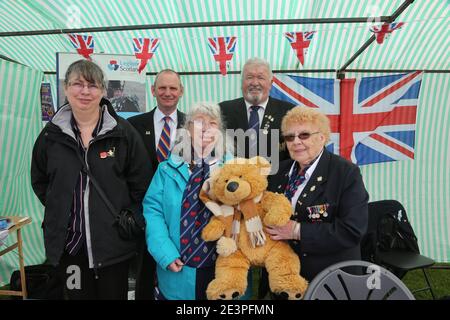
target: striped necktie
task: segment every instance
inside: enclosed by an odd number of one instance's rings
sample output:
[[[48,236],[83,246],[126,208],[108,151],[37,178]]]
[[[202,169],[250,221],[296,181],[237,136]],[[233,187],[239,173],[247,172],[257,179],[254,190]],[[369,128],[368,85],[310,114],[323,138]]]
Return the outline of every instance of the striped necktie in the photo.
[[[193,167],[192,172],[183,194],[182,203],[180,225],[180,249],[182,260],[187,265],[196,268],[208,267],[213,265],[216,258],[216,242],[205,242],[201,237],[201,232],[209,220],[212,214],[198,198],[203,183],[209,176],[209,165],[203,161]]]
[[[251,106],[250,116],[249,121],[249,129],[253,130],[255,131],[251,131],[250,137],[249,148],[249,157],[257,156],[258,152],[258,141],[259,129],[260,125],[258,111],[261,107],[259,106]]]
[[[298,162],[296,162],[293,169],[292,173],[290,176],[288,186],[287,184],[284,194],[290,201],[295,194],[299,186],[306,180],[306,176],[305,175],[310,166],[308,166],[301,170],[299,165]]]
[[[158,144],[156,153],[158,162],[161,162],[167,159],[169,155],[170,151],[170,129],[169,122],[171,118],[167,116],[162,119],[165,121]]]

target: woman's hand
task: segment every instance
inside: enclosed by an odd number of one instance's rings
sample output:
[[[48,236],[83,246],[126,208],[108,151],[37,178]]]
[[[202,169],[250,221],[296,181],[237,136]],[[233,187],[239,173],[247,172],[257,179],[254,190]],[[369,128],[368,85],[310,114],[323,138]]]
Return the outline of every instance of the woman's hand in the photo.
[[[270,236],[272,240],[299,240],[300,236],[300,224],[297,222],[292,220],[288,220],[290,221],[286,224],[282,226],[275,226],[269,227],[269,226],[265,228],[266,231]]]
[[[180,272],[185,264],[178,258],[175,260],[167,267],[170,271],[175,272]]]

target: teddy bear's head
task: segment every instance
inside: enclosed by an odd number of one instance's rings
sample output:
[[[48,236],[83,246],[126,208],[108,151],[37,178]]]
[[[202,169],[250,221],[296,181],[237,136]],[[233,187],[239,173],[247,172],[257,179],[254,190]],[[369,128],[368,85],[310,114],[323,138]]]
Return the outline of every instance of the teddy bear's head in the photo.
[[[232,206],[239,204],[240,202],[258,197],[267,187],[267,177],[270,172],[271,167],[269,162],[264,157],[255,157],[250,159],[236,158],[225,163],[223,167],[211,176],[211,184],[212,192],[217,199],[224,204]]]

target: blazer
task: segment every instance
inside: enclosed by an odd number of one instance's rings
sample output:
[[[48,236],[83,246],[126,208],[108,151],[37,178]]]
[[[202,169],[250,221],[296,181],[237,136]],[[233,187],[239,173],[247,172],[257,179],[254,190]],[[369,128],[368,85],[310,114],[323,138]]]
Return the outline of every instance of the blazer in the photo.
[[[131,117],[127,119],[138,132],[142,138],[144,142],[152,167],[155,171],[158,166],[159,162],[158,164],[156,153],[155,136],[154,121],[153,123],[155,108],[152,111]],[[177,125],[177,129],[181,128],[184,124],[185,120],[185,114],[177,109],[177,117],[178,121]]]
[[[272,153],[270,143],[271,133],[270,129],[281,129],[281,122],[283,117],[288,111],[294,107],[294,105],[288,102],[269,97],[269,100],[265,109],[265,111],[262,121],[260,118],[260,129],[264,130],[264,129],[268,130],[267,137],[267,156],[271,157]],[[238,129],[243,129],[245,131],[249,128],[247,110],[244,98],[239,98],[237,99],[221,102],[220,105],[226,128],[235,130]],[[289,159],[289,155],[287,150],[281,150],[282,141],[281,130],[279,132],[278,150],[279,154],[279,161]],[[248,144],[246,144],[245,158],[248,158]]]
[[[341,157],[333,154],[325,149],[319,161],[317,166],[300,196],[296,204],[292,219],[301,223],[300,234],[300,241],[290,240],[290,245],[300,257],[301,267],[301,275],[310,281],[321,271],[332,264],[348,260],[361,260],[360,241],[366,232],[368,223],[368,201],[369,197],[364,185],[360,171],[357,166]],[[289,180],[289,172],[294,160],[286,160],[281,163],[278,174],[269,177],[269,190],[274,192],[283,193]]]

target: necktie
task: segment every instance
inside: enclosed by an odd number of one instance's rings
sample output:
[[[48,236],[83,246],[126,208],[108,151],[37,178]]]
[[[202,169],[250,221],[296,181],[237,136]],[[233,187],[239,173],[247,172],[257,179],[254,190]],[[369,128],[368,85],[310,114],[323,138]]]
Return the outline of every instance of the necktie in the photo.
[[[167,159],[169,155],[170,151],[170,129],[169,122],[171,118],[167,116],[162,119],[165,121],[158,144],[156,153],[158,162],[161,162]]]
[[[289,182],[284,192],[286,197],[290,200],[292,199],[292,198],[295,194],[299,186],[304,182],[306,178],[305,176],[306,172],[309,167],[309,166],[306,167],[299,172],[300,168],[298,162],[296,162],[293,169],[292,173],[289,179]]]
[[[247,156],[251,157],[256,156],[258,153],[258,143],[259,127],[260,127],[258,111],[261,107],[259,106],[251,106],[250,116],[249,121],[249,129],[253,130],[255,131],[251,131],[249,145],[249,155]]]
[[[208,267],[213,265],[216,259],[215,242],[205,242],[201,237],[201,232],[203,228],[209,221],[211,213],[198,198],[203,183],[209,176],[209,165],[203,161],[194,167],[183,195],[182,202],[180,226],[180,249],[182,260],[187,265],[196,268]]]

